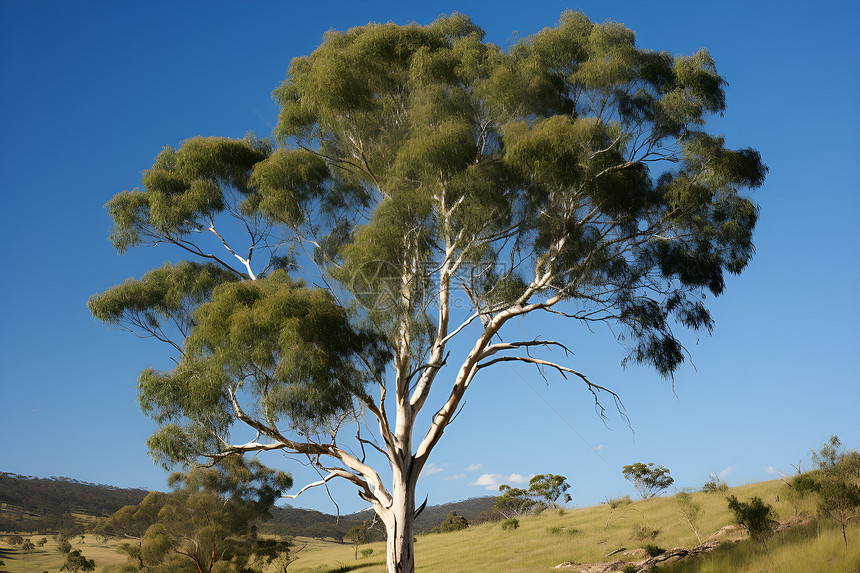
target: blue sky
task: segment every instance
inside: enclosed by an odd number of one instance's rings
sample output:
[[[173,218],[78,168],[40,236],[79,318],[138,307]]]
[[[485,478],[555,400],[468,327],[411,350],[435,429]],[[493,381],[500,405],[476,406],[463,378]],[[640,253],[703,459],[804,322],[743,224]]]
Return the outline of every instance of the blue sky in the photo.
[[[106,239],[111,226],[103,205],[116,192],[134,187],[161,147],[196,135],[242,136],[248,129],[267,136],[278,114],[269,92],[282,80],[291,58],[312,52],[325,31],[380,21],[428,23],[441,13],[464,12],[488,32],[488,40],[503,46],[556,22],[564,8],[581,9],[594,21],[615,20],[636,31],[639,46],[683,55],[708,47],[728,85],[726,115],[713,121],[711,130],[725,135],[729,147],[757,147],[771,171],[765,185],[753,195],[761,207],[754,261],[711,306],[717,323],[713,336],[687,339],[696,365],[683,367],[673,386],[645,368],[620,368],[623,352],[608,331],[585,332],[557,325],[541,325],[544,337],[562,339],[576,352],[572,365],[623,396],[633,431],[610,409],[606,425],[594,413],[588,393],[574,382],[551,378],[548,385],[532,371],[503,367],[468,390],[466,407],[442,440],[417,489],[433,504],[491,493],[500,481],[514,484],[534,473],[560,473],[572,482],[573,504],[587,505],[634,491],[621,476],[621,466],[641,460],[666,465],[681,487],[701,486],[710,472],[721,472],[730,485],[769,479],[801,462],[808,468],[808,452],[836,432],[849,447],[860,447],[860,296],[860,184],[855,174],[860,155],[860,71],[857,67],[860,2],[742,2],[315,2],[55,2],[5,0],[0,6],[0,106],[2,110],[0,240],[5,265],[0,290],[0,471],[39,476],[59,475],[127,487],[165,488],[165,473],[148,458],[144,441],[154,428],[136,406],[135,378],[142,367],[169,367],[166,352],[155,343],[107,328],[91,318],[84,304],[89,296],[181,254],[168,250],[141,249],[118,257]],[[286,458],[269,457],[266,463],[293,471],[298,485],[315,478],[305,467]],[[364,506],[348,487],[333,489],[342,512]],[[311,492],[294,503],[331,512],[334,508],[322,492]]]

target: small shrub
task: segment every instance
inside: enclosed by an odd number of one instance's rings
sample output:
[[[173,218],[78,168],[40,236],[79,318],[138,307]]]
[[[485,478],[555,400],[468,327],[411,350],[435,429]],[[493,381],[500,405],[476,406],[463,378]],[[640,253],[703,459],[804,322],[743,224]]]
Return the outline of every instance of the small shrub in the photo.
[[[736,523],[746,528],[753,540],[762,541],[768,537],[773,531],[778,522],[774,518],[774,512],[772,506],[763,502],[760,498],[754,497],[748,502],[741,502],[733,495],[727,498],[729,508],[735,515]]]
[[[440,524],[439,529],[440,533],[444,533],[462,530],[468,528],[469,524],[467,520],[462,516],[458,515],[455,511],[451,511],[446,517],[444,521]]]
[[[636,541],[654,541],[661,531],[661,529],[651,528],[643,524],[636,524],[633,528],[631,538]]]
[[[366,558],[370,557],[373,553],[373,548],[366,548],[361,550],[361,552],[362,558]]]
[[[563,528],[561,527],[549,527],[546,529],[548,534],[559,534],[562,532]]]
[[[609,498],[607,503],[611,509],[615,509],[623,505],[628,505],[632,503],[632,501],[629,495],[624,496],[616,498]]]
[[[656,545],[652,544],[648,544],[642,547],[650,557],[655,557],[662,554],[666,552],[666,550]]]
[[[726,482],[719,478],[717,474],[715,473],[710,475],[708,481],[706,481],[702,487],[701,491],[705,493],[722,493],[728,491],[729,488]]]
[[[624,567],[623,572],[624,573],[638,573],[638,566],[634,564],[629,564]]]
[[[513,517],[505,520],[501,523],[501,528],[504,530],[516,530],[519,526],[519,520]]]

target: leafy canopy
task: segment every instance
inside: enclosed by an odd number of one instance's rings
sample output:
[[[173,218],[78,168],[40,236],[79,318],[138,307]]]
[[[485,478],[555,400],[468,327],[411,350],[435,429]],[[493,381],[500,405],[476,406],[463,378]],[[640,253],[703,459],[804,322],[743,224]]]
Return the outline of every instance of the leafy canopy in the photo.
[[[197,467],[186,473],[175,473],[170,476],[171,493],[152,492],[138,505],[124,507],[109,517],[100,529],[100,533],[134,541],[121,544],[119,550],[132,558],[128,566],[141,571],[209,571],[218,570],[256,571],[289,551],[289,544],[283,541],[262,539],[257,536],[256,523],[266,516],[283,491],[292,486],[292,478],[287,474],[268,469],[255,460],[246,462],[234,455],[222,460],[216,468]]]
[[[274,449],[307,456],[324,479],[348,479],[373,506],[387,529],[410,545],[416,481],[443,432],[459,411],[466,390],[485,368],[513,361],[574,376],[584,384],[602,414],[601,395],[618,396],[571,367],[539,354],[574,343],[519,335],[506,324],[539,313],[585,325],[610,323],[632,359],[669,378],[687,357],[675,329],[711,330],[714,324],[705,302],[724,291],[726,273],[740,273],[751,259],[758,208],[744,193],[762,184],[767,170],[755,149],[727,149],[724,137],[706,131],[708,117],[726,110],[724,81],[706,49],[685,57],[637,48],[633,32],[614,22],[595,24],[582,13],[567,11],[556,24],[504,50],[484,40],[484,31],[463,14],[443,16],[428,25],[375,24],[327,33],[314,53],[293,59],[282,84],[273,92],[281,108],[274,140],[196,137],[163,149],[137,189],[119,193],[106,204],[114,225],[110,239],[120,253],[137,246],[168,245],[193,260],[166,265],[91,298],[88,305],[96,318],[171,344],[177,366],[143,371],[138,382],[140,405],[160,426],[148,443],[152,454],[166,465]],[[415,432],[418,415],[429,399],[433,403],[430,427]],[[393,470],[390,489],[374,468],[376,453],[384,457],[377,467]],[[412,550],[390,548],[389,561],[408,558]],[[350,424],[358,431],[349,446],[341,429]]]
[[[623,466],[622,471],[625,478],[632,483],[642,499],[648,499],[657,495],[661,492],[669,488],[674,482],[674,478],[671,477],[668,469],[662,466],[656,466],[653,462],[646,465],[640,461],[631,465]]]

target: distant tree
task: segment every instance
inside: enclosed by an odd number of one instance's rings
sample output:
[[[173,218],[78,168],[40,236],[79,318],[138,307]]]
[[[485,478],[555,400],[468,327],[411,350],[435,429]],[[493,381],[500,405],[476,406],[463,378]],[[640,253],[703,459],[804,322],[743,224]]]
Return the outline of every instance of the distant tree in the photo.
[[[21,549],[24,554],[28,554],[34,551],[36,547],[34,543],[30,539],[26,539],[21,545]]]
[[[831,435],[828,441],[824,443],[819,451],[810,450],[810,454],[813,464],[822,470],[834,469],[840,461],[843,455],[841,440],[835,435]]]
[[[23,544],[24,540],[23,536],[19,535],[20,534],[16,534],[8,537],[7,536],[7,541],[10,545],[15,546],[17,546]]]
[[[189,566],[202,573],[211,573],[217,566],[226,565],[242,570],[255,560],[271,562],[288,549],[288,543],[262,540],[257,536],[256,522],[265,517],[281,493],[293,484],[289,475],[268,469],[255,460],[245,461],[236,455],[222,460],[216,468],[198,467],[185,474],[172,474],[169,482],[173,490],[170,494],[151,493],[139,505],[122,508],[108,519],[104,531],[135,542],[122,544],[119,550],[129,555],[139,570],[154,568],[179,571]]]
[[[706,129],[709,118],[726,110],[725,82],[706,49],[685,57],[638,47],[634,32],[615,22],[595,23],[582,13],[565,12],[558,23],[504,49],[485,40],[485,32],[462,13],[444,16],[426,26],[386,23],[328,32],[312,54],[294,59],[276,96],[281,107],[275,144],[257,139],[191,138],[177,149],[166,147],[144,174],[142,189],[118,193],[107,205],[114,224],[111,240],[120,253],[136,246],[168,245],[196,261],[162,266],[89,300],[97,318],[163,341],[175,352],[176,367],[168,371],[145,370],[137,380],[141,406],[160,426],[147,445],[159,460],[180,463],[232,453],[277,450],[309,460],[325,476],[314,485],[345,479],[374,510],[388,531],[388,571],[414,571],[413,525],[419,476],[477,381],[507,361],[574,376],[597,402],[618,396],[545,353],[565,344],[518,333],[538,315],[582,324],[609,323],[627,347],[629,359],[668,377],[687,359],[678,328],[710,332],[714,322],[702,298],[723,294],[727,275],[740,273],[751,259],[758,209],[745,193],[763,183],[766,169],[755,149],[727,149],[725,138]],[[354,453],[368,447],[367,426],[373,427],[380,459],[375,468]],[[321,268],[297,272],[289,248],[306,250]],[[456,364],[451,348],[467,348]],[[261,440],[230,440],[247,432]]]
[[[833,435],[822,446],[819,452],[812,451],[811,458],[817,469],[795,477],[790,483],[796,496],[803,496],[808,493],[816,494],[819,514],[833,519],[841,528],[844,543],[847,548],[847,536],[846,529],[850,521],[856,518],[860,509],[860,454],[855,450],[846,451],[837,436]]]
[[[352,527],[343,538],[347,540],[353,545],[355,554],[355,560],[358,560],[358,550],[359,546],[368,543],[371,539],[370,528],[373,521],[367,520],[360,524]]]
[[[57,551],[63,554],[68,554],[72,550],[72,546],[67,536],[62,533],[58,533],[58,534],[54,536],[57,543]]]
[[[708,476],[708,480],[702,485],[701,491],[705,493],[723,492],[728,491],[728,486],[726,482],[722,480],[715,471]]]
[[[518,488],[514,488],[506,484],[501,484],[498,490],[503,494],[496,498],[493,509],[499,512],[506,518],[510,518],[517,515],[521,515],[533,507],[537,502],[529,497],[529,491]]]
[[[458,515],[455,511],[451,511],[446,517],[439,527],[439,531],[443,533],[462,530],[468,528],[469,524],[465,517]]]
[[[542,474],[534,476],[530,479],[528,492],[531,496],[540,500],[552,507],[559,507],[558,501],[560,497],[564,503],[571,501],[571,496],[565,492],[571,487],[566,480],[565,476],[550,474]]]
[[[691,493],[684,491],[680,491],[675,497],[678,506],[678,510],[683,524],[691,530],[696,536],[699,543],[701,544],[701,539],[698,530],[698,523],[702,510],[702,504],[697,502],[693,501]]]
[[[759,497],[752,497],[749,502],[742,502],[738,500],[736,496],[732,495],[727,498],[728,504],[728,508],[734,513],[736,523],[746,529],[753,540],[763,542],[767,537],[771,535],[777,523],[775,518],[772,506],[763,502]]]
[[[36,545],[39,547],[43,547],[47,542],[47,538],[44,538],[44,537],[36,541]]]
[[[649,499],[657,495],[668,488],[674,483],[674,479],[669,475],[669,470],[662,466],[657,466],[653,463],[646,464],[638,462],[630,465],[623,466],[622,471],[625,478],[632,483],[642,499]]]
[[[60,569],[60,571],[68,571],[72,573],[85,572],[91,572],[95,570],[95,562],[91,559],[86,559],[80,550],[75,549],[68,553],[66,560]]]

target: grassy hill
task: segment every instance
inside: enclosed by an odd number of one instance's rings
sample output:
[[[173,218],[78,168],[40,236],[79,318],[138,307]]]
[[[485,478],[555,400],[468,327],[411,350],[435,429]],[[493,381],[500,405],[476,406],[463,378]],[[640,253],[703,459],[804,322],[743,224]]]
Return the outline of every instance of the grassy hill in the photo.
[[[642,547],[649,543],[667,549],[681,546],[691,548],[699,544],[695,534],[681,522],[677,500],[673,495],[611,507],[606,505],[519,517],[519,529],[505,532],[498,523],[484,523],[459,532],[440,534],[418,534],[416,546],[417,569],[420,573],[493,572],[552,573],[559,564],[570,561],[573,565],[560,571],[606,571],[605,567],[616,561],[614,571],[623,571],[625,565],[638,563],[647,557]],[[733,516],[727,508],[726,496],[732,494],[743,500],[756,495],[774,507],[780,521],[787,522],[814,513],[815,507],[809,503],[795,507],[783,494],[781,481],[775,480],[733,488],[724,493],[693,493],[693,500],[703,506],[698,528],[702,541],[718,539],[725,543],[717,550],[672,564],[660,564],[659,573],[794,572],[819,572],[860,573],[860,524],[853,522],[848,531],[848,549],[844,547],[840,532],[827,521],[810,520],[775,534],[764,546],[748,541],[730,542],[744,535],[733,525]],[[293,540],[299,557],[289,568],[290,573],[319,573],[353,571],[368,573],[384,573],[384,544],[380,542],[361,547],[373,549],[371,557],[354,560],[354,550],[350,545],[299,536]],[[38,573],[58,570],[63,562],[50,536],[47,544],[27,556],[0,539],[0,558],[7,564],[0,570],[12,573]],[[93,536],[73,540],[73,546],[96,561],[98,573],[107,566],[124,562],[125,557],[114,552],[117,541],[103,542]],[[634,539],[636,531],[656,530],[654,540]],[[34,542],[42,536],[31,536]]]
[[[521,517],[519,529],[505,532],[498,523],[487,523],[454,533],[419,535],[415,546],[417,570],[422,573],[487,572],[552,572],[554,567],[566,561],[577,565],[559,571],[584,571],[588,564],[622,562],[615,570],[623,570],[625,564],[638,563],[647,557],[642,548],[647,542],[666,549],[682,546],[690,548],[699,545],[696,535],[682,524],[674,495],[612,507],[606,505]],[[749,541],[725,544],[725,548],[671,565],[660,565],[660,573],[705,572],[860,572],[860,526],[853,522],[849,534],[849,547],[844,549],[840,532],[825,521],[818,524],[814,521],[775,534],[764,547]],[[783,482],[776,480],[733,488],[724,493],[693,494],[693,500],[703,505],[698,531],[703,539],[729,540],[743,536],[733,525],[733,516],[727,507],[726,496],[733,494],[744,500],[756,495],[774,507],[781,522],[794,519],[796,508],[800,515],[814,513],[812,504],[796,507],[780,496]],[[289,570],[299,573],[317,573],[358,570],[367,573],[384,573],[384,543],[366,545],[374,551],[370,557],[355,561],[353,549],[348,546],[318,543],[303,550]],[[659,531],[652,542],[632,539],[637,526]],[[608,556],[620,547],[625,550]]]

